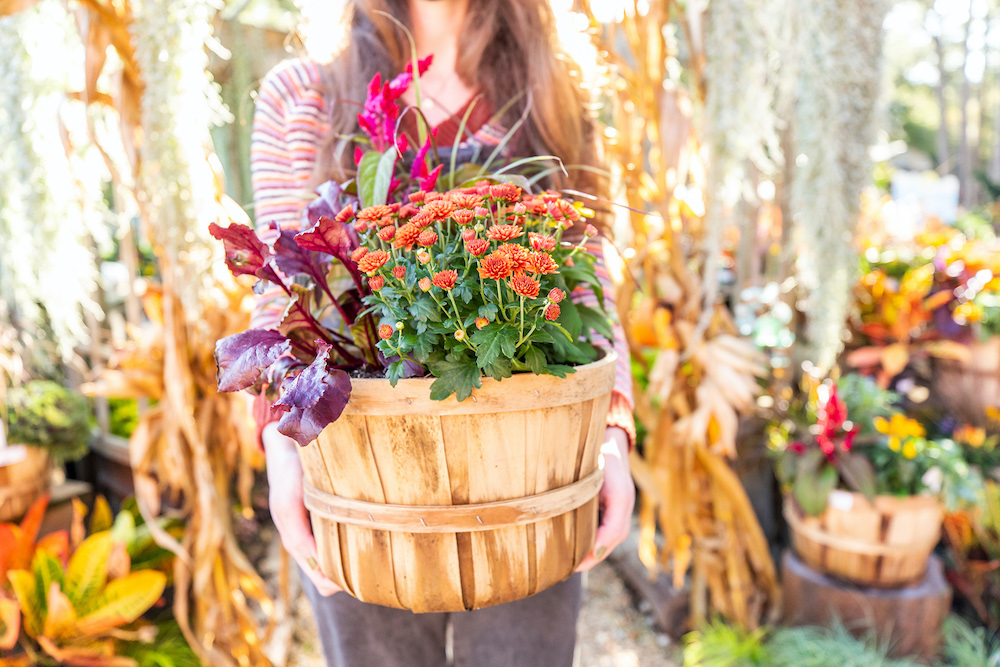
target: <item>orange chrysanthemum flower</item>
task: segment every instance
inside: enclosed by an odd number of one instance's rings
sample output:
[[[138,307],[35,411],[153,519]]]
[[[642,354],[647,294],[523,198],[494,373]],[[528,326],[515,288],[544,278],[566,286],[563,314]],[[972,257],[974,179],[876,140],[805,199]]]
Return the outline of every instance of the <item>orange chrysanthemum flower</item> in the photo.
[[[499,183],[489,186],[489,194],[492,198],[509,202],[515,201],[520,199],[521,189],[511,183]]]
[[[362,246],[352,252],[351,258],[354,262],[358,262],[367,254],[368,250],[366,247]]]
[[[376,205],[374,206],[367,207],[358,212],[357,217],[360,220],[370,221],[375,221],[391,214],[393,211],[391,207],[387,205]]]
[[[561,199],[558,200],[558,204],[564,216],[569,220],[574,221],[578,221],[581,216],[579,210],[568,201]]]
[[[392,337],[394,332],[394,328],[387,324],[381,324],[378,329],[378,334],[381,339],[386,340]]]
[[[394,246],[397,248],[411,247],[416,243],[418,238],[421,233],[421,229],[412,223],[403,224],[397,231],[394,238]]]
[[[409,197],[410,202],[416,204],[420,204],[424,202],[427,193],[421,190],[410,194]]]
[[[385,281],[383,277],[379,275],[375,275],[368,279],[368,285],[369,289],[373,292],[377,292],[384,287]]]
[[[523,274],[517,274],[512,277],[508,283],[512,290],[520,296],[533,299],[537,297],[539,293],[539,283],[535,280],[528,276]]]
[[[545,318],[550,321],[554,321],[559,317],[560,313],[560,306],[554,303],[553,303],[546,307],[544,314]]]
[[[406,267],[401,265],[392,268],[392,273],[394,277],[400,280],[404,280],[406,275]]]
[[[432,281],[434,285],[444,290],[451,290],[455,285],[457,278],[457,271],[453,270],[442,270],[435,274]]]
[[[562,289],[556,288],[552,288],[547,296],[548,300],[554,304],[561,302],[565,298],[565,294]]]
[[[516,239],[523,235],[523,230],[516,225],[505,224],[503,225],[495,225],[486,230],[486,236],[490,239],[496,241],[508,241]]]
[[[526,268],[529,252],[525,247],[515,244],[507,243],[498,247],[496,252],[507,256],[511,263],[514,271],[522,271]]]
[[[485,219],[489,217],[490,213],[488,209],[480,206],[475,208],[474,213],[476,218],[481,219]]]
[[[489,242],[484,239],[478,239],[474,238],[466,242],[465,246],[467,251],[474,257],[479,257],[486,253],[489,248]]]
[[[460,194],[453,194],[450,198],[455,205],[457,207],[461,209],[473,209],[481,204],[483,198],[478,195],[473,193],[462,193]]]
[[[434,245],[438,238],[438,235],[432,230],[426,229],[421,231],[416,242],[421,246],[426,247],[430,247]]]
[[[462,230],[462,237],[463,241],[469,241],[476,238],[477,234],[475,229],[469,228],[465,228],[467,229]]]
[[[408,218],[416,214],[420,210],[413,204],[409,203],[402,206],[399,210],[398,214],[400,218]]]
[[[489,321],[483,317],[477,317],[475,321],[475,326],[476,324],[477,329],[481,329],[488,325]]]
[[[378,231],[378,236],[382,241],[387,242],[392,241],[395,235],[397,230],[395,226],[387,226]]]
[[[525,270],[530,273],[544,275],[558,273],[558,266],[552,258],[547,254],[543,252],[533,252],[528,255],[526,262]]]
[[[554,237],[547,235],[533,232],[529,232],[529,241],[533,250],[538,251],[551,251],[555,249],[557,243]]]
[[[432,225],[435,221],[433,214],[422,210],[414,215],[410,220],[410,223],[422,230]]]
[[[357,232],[361,234],[367,232],[369,225],[367,221],[359,220],[354,223],[354,227]]]
[[[345,223],[349,220],[354,217],[354,210],[352,205],[348,205],[342,209],[335,217],[335,221],[339,223]]]
[[[475,216],[474,211],[467,208],[461,208],[452,212],[451,217],[458,225],[463,226],[470,224],[474,219]]]
[[[494,252],[481,259],[479,266],[479,273],[482,278],[488,278],[496,280],[503,280],[510,276],[514,269],[513,264],[508,256],[502,253]]]
[[[384,228],[390,225],[394,225],[394,220],[392,216],[384,216],[375,221],[375,224],[380,228]]]
[[[379,250],[374,250],[364,255],[358,263],[359,271],[369,274],[372,274],[384,265],[389,260],[389,255],[385,251]]]
[[[435,220],[442,220],[448,217],[452,212],[458,208],[454,203],[447,199],[442,198],[425,203],[421,211],[422,213],[430,215]]]

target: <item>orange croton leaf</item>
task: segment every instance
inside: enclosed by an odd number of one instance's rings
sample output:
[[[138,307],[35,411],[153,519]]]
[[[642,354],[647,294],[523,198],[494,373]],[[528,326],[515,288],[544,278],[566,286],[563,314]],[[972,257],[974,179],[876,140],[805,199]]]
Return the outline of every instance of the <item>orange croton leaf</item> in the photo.
[[[67,531],[61,530],[45,536],[39,540],[36,546],[36,550],[44,550],[51,554],[64,566],[68,562],[69,554],[69,537]]]
[[[57,582],[52,582],[48,591],[47,604],[47,612],[43,627],[44,636],[57,641],[74,633],[77,615],[72,604],[67,596],[63,594]]]
[[[114,642],[111,640],[61,647],[47,637],[38,637],[38,642],[44,651],[61,665],[69,667],[137,667],[137,662],[133,659],[115,655]]]
[[[949,303],[954,297],[953,293],[948,290],[942,290],[931,295],[924,300],[922,304],[922,308],[927,311],[933,311]]]
[[[13,549],[6,564],[7,568],[11,570],[28,568],[34,554],[35,544],[50,497],[46,494],[35,501],[25,514],[18,530],[15,530],[15,537]]]
[[[20,607],[16,601],[4,597],[0,597],[0,651],[4,651],[13,649],[18,640],[20,629]]]
[[[882,368],[885,374],[891,378],[898,376],[905,368],[910,358],[910,353],[907,346],[898,343],[886,347],[883,351],[881,361]]]

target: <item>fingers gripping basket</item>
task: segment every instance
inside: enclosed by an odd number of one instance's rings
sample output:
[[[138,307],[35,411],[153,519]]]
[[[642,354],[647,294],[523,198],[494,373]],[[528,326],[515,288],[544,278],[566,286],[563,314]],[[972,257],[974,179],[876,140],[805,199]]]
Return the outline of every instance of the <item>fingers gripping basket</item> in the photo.
[[[325,429],[317,440],[300,450],[306,480],[306,505],[310,511],[323,573],[361,601],[421,612],[457,611],[484,607],[525,598],[567,578],[593,547],[597,521],[597,494],[603,481],[597,463],[615,376],[615,354],[611,353],[565,378],[519,374],[499,382],[489,378],[464,402],[429,400],[430,379],[401,380],[393,390],[386,380],[354,380],[351,400],[340,419]]]

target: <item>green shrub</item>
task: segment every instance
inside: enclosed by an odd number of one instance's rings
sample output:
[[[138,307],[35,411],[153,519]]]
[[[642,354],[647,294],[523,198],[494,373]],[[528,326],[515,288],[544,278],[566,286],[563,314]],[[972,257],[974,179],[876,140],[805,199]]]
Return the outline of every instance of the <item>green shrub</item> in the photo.
[[[7,442],[41,447],[48,450],[57,463],[78,459],[86,454],[93,425],[93,414],[89,399],[52,381],[33,381],[10,389],[7,409],[8,427]]]

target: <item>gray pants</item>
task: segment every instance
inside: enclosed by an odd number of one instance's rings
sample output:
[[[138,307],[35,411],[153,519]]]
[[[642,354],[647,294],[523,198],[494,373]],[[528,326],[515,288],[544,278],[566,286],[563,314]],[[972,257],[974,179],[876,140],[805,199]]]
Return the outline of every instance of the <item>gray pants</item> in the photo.
[[[446,633],[449,622],[453,627],[453,651],[455,667],[572,667],[576,637],[576,623],[581,605],[581,574],[575,574],[569,579],[527,599],[469,612],[420,614],[361,602],[346,593],[338,593],[330,597],[320,596],[307,577],[302,577],[304,587],[314,610],[326,662],[329,667],[446,667]]]

